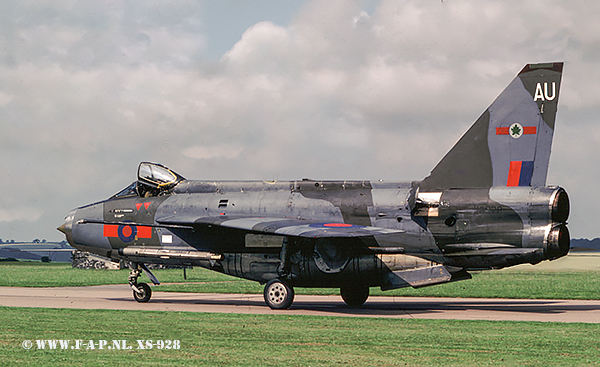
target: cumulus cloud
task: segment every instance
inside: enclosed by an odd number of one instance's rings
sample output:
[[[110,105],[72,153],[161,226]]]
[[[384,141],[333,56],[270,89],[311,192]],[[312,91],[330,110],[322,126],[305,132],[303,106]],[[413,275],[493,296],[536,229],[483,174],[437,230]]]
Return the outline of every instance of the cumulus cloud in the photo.
[[[210,159],[215,158],[234,159],[239,158],[240,154],[243,150],[243,147],[239,146],[225,145],[214,147],[198,146],[194,146],[187,148],[183,150],[183,155],[191,158],[198,159]]]
[[[0,80],[0,165],[4,171],[0,213],[35,213],[0,223],[1,237],[29,238],[34,223],[35,237],[62,238],[52,232],[70,208],[107,197],[133,181],[139,160],[162,162],[187,177],[202,179],[295,179],[299,178],[416,180],[422,178],[527,62],[566,61],[559,119],[549,178],[554,183],[566,183],[574,204],[572,230],[574,236],[594,236],[586,207],[600,206],[600,198],[589,194],[584,187],[593,187],[598,179],[590,170],[599,129],[595,120],[599,103],[600,27],[595,19],[600,9],[599,3],[546,1],[483,3],[453,0],[441,2],[403,1],[306,1],[285,24],[266,17],[247,28],[219,58],[209,58],[210,47],[220,40],[206,30],[206,18],[215,17],[202,2],[83,2],[67,0],[53,3],[11,2],[0,5]],[[583,162],[579,171],[572,162]],[[235,21],[224,16],[223,23]]]
[[[43,213],[39,208],[18,208],[14,210],[6,210],[0,209],[0,222],[8,222],[23,221],[28,223],[35,222],[40,219]]]

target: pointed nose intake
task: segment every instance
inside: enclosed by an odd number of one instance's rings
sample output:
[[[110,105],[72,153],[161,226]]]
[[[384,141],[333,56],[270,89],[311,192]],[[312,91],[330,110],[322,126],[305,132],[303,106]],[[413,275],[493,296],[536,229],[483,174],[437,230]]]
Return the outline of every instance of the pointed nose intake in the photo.
[[[66,235],[67,240],[72,247],[73,245],[72,232],[73,226],[73,222],[75,215],[76,210],[72,210],[65,218],[65,222],[60,226],[56,229],[58,230]]]

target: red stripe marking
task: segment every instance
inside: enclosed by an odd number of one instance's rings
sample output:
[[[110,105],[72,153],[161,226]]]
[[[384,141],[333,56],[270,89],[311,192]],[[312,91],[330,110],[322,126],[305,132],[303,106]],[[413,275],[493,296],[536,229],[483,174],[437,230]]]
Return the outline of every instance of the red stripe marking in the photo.
[[[106,237],[118,237],[118,225],[109,225],[105,224],[103,228],[103,236]]]
[[[537,132],[537,126],[524,126],[523,129],[523,134],[536,134]],[[497,127],[496,130],[496,135],[509,135],[509,127]]]
[[[519,184],[521,169],[522,165],[522,161],[511,161],[510,164],[508,178],[507,182],[507,186],[511,187],[514,186],[518,186]]]
[[[137,237],[140,238],[152,238],[152,227],[142,226],[138,226],[137,229]]]
[[[352,227],[352,224],[340,223],[326,223],[328,224],[323,224],[324,227]]]
[[[508,135],[509,133],[509,127],[497,127],[496,130],[496,135]]]

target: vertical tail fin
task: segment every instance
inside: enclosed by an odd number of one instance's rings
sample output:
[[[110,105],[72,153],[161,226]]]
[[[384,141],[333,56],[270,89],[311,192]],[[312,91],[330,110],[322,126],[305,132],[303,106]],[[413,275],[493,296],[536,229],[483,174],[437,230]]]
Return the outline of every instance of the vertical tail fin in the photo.
[[[563,62],[526,65],[517,76],[496,99],[421,183],[421,191],[449,188],[467,188],[499,186],[545,186],[556,115],[562,72]]]

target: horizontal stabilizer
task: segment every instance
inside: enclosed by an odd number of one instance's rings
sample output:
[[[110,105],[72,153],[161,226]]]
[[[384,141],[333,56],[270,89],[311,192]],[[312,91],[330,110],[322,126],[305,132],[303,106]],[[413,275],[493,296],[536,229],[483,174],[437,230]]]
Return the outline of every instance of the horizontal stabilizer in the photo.
[[[526,255],[541,251],[541,248],[519,248],[509,247],[503,248],[497,247],[499,248],[485,248],[473,249],[463,248],[462,251],[459,251],[451,253],[446,253],[445,256],[449,257],[472,256],[478,256],[482,257],[489,256],[519,255]]]

